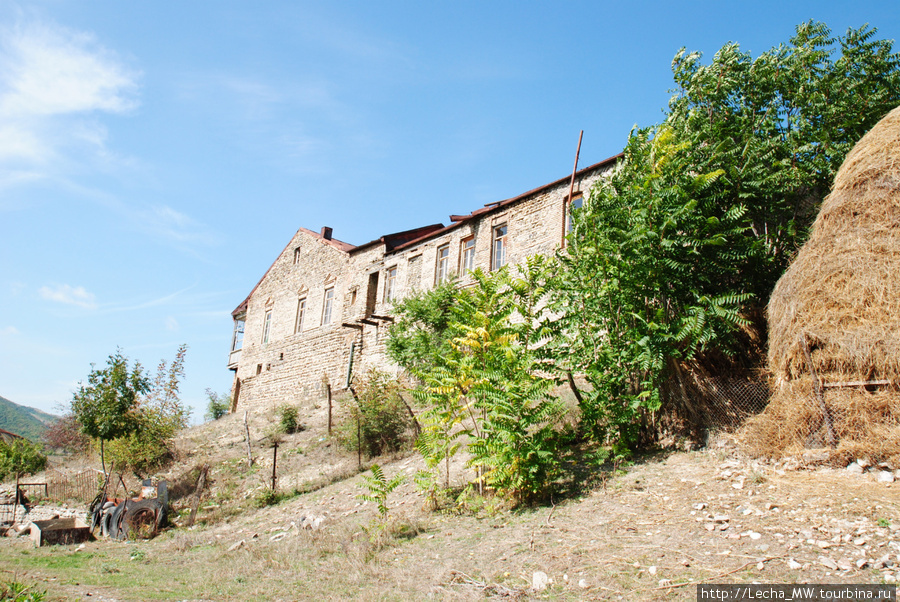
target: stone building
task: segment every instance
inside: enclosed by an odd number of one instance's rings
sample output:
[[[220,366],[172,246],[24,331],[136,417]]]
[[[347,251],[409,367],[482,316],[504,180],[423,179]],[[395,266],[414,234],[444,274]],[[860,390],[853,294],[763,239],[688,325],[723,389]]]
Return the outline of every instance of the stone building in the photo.
[[[395,369],[385,354],[385,340],[392,318],[392,304],[413,289],[425,290],[454,275],[462,286],[472,281],[467,272],[479,266],[488,272],[537,254],[551,254],[564,244],[571,210],[580,206],[583,198],[595,181],[614,166],[618,156],[576,171],[571,203],[568,197],[571,175],[512,198],[489,204],[466,215],[450,215],[450,225],[436,224],[387,235],[358,246],[335,239],[327,226],[316,232],[301,227],[243,302],[233,311],[234,333],[227,367],[234,371],[233,405],[289,403],[320,393],[327,382],[335,389],[345,388],[349,372],[360,373],[370,368]]]

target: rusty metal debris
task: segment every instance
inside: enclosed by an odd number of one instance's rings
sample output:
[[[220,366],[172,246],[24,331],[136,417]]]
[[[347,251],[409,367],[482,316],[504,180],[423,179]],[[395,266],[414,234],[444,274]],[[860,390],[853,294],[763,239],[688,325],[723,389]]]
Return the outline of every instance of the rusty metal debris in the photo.
[[[109,481],[108,477],[103,490],[92,502],[89,509],[91,517],[90,533],[92,533],[99,527],[102,536],[118,540],[151,539],[165,525],[168,507],[167,481],[161,479],[155,487],[149,479],[143,482],[140,496],[135,498],[116,498],[107,496]]]

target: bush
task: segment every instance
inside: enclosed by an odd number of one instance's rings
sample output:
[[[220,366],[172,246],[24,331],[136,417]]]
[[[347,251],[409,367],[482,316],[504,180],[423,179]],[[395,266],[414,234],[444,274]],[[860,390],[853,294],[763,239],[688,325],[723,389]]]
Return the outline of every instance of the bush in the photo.
[[[302,431],[303,429],[298,420],[299,416],[298,408],[294,406],[285,404],[278,407],[277,412],[279,419],[279,429],[281,433],[290,434]]]
[[[41,440],[47,448],[59,451],[74,454],[86,452],[90,447],[90,437],[81,432],[80,425],[72,412],[67,411],[44,431],[41,436]]]
[[[230,394],[219,395],[208,387],[205,392],[209,400],[205,416],[206,420],[211,421],[217,420],[223,417],[230,412],[232,399]]]
[[[47,462],[47,458],[42,452],[40,446],[26,439],[16,439],[10,442],[0,439],[0,480],[4,480],[35,473],[45,469]]]
[[[339,435],[344,445],[349,449],[356,450],[359,444],[357,438],[357,420],[362,441],[362,449],[368,457],[372,457],[401,450],[412,441],[411,431],[412,421],[408,407],[400,395],[402,388],[398,381],[391,375],[371,369],[362,379],[357,380],[351,390],[354,395],[355,403],[351,408],[350,417],[339,429]]]

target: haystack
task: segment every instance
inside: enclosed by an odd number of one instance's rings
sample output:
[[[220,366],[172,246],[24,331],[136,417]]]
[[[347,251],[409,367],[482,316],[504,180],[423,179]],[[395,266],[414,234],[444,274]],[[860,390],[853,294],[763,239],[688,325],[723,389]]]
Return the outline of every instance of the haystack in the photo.
[[[859,141],[846,158],[812,228],[811,236],[773,291],[768,308],[769,328],[768,365],[773,378],[772,399],[764,412],[748,424],[749,441],[759,454],[776,455],[813,447],[828,448],[835,463],[863,456],[874,462],[888,461],[900,469],[900,107],[893,110]]]

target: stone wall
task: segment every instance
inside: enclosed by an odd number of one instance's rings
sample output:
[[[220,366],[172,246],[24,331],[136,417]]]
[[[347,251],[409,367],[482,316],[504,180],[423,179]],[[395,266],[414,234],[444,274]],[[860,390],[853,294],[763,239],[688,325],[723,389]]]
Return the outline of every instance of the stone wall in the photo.
[[[348,299],[347,274],[349,255],[314,233],[301,228],[274,263],[248,299],[242,352],[236,374],[241,383],[238,405],[293,403],[319,392],[326,377],[331,383],[341,382],[349,350],[348,331],[341,326],[344,309]],[[322,323],[327,289],[333,290],[330,322]],[[301,328],[297,331],[298,306],[302,298],[305,302]],[[267,342],[263,340],[267,313],[271,315]]]
[[[439,250],[446,245],[449,250],[449,271],[464,286],[473,281],[462,268],[462,240],[474,236],[475,249],[474,266],[491,271],[495,226],[506,225],[506,264],[516,264],[535,254],[551,255],[564,243],[569,185],[568,177],[527,194],[481,209],[434,233],[389,250],[386,237],[355,248],[301,228],[248,298],[243,346],[235,377],[241,381],[238,407],[246,404],[263,405],[298,402],[312,396],[321,396],[326,379],[334,390],[343,389],[353,344],[353,373],[359,375],[370,369],[397,371],[385,354],[385,344],[393,313],[393,303],[413,290],[427,290],[435,287]],[[596,180],[615,167],[613,159],[579,172],[575,182],[575,195],[586,194]],[[321,324],[326,289],[334,288],[331,323]],[[303,329],[295,333],[298,300],[306,298]],[[267,311],[271,313],[269,340],[262,343]],[[393,299],[386,298],[386,286],[393,279]]]

